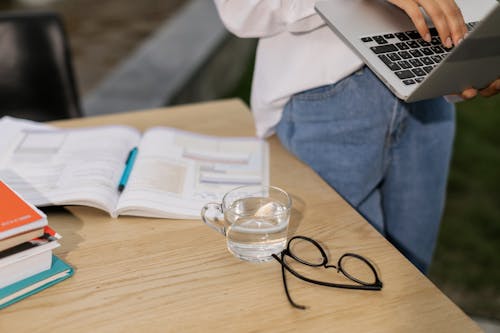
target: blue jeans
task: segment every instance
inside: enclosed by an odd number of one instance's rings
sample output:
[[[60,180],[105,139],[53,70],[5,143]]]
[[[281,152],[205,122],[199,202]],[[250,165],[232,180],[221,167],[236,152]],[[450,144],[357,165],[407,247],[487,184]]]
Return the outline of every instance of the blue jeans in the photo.
[[[444,204],[446,186],[455,128],[453,105],[440,98],[413,103],[405,103],[398,99],[365,67],[348,77],[334,84],[320,87],[293,95],[287,104],[277,128],[278,137],[286,148],[314,169],[319,175],[354,207],[419,269],[426,274],[430,264],[436,243]]]

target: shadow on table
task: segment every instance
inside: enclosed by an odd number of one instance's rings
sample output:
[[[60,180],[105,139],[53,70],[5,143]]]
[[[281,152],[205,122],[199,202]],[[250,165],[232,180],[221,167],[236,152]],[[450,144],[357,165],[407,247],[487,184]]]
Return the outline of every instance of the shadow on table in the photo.
[[[48,225],[64,237],[60,240],[61,247],[56,250],[58,256],[65,260],[67,255],[78,248],[83,239],[79,232],[83,225],[83,221],[77,217],[64,207],[62,206],[51,206],[47,207],[42,207],[41,210],[49,216]]]
[[[306,204],[304,200],[303,200],[299,197],[293,194],[289,193],[292,199],[292,207],[289,225],[287,238],[290,239],[296,232],[303,218],[304,212],[306,208]]]

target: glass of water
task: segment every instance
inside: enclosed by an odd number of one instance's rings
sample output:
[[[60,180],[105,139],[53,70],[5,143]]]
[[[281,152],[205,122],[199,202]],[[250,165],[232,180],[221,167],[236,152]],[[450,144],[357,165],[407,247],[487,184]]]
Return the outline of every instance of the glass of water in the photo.
[[[242,186],[225,194],[221,203],[209,203],[204,206],[201,213],[202,218],[205,223],[226,237],[228,250],[235,256],[243,260],[255,262],[267,261],[272,259],[272,254],[280,253],[286,246],[288,227],[292,202],[288,194],[280,188],[269,186]]]

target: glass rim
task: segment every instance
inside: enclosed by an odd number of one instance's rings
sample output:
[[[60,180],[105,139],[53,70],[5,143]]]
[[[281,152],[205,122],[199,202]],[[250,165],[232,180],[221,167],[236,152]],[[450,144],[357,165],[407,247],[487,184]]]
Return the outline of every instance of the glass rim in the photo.
[[[292,206],[292,200],[289,194],[284,190],[280,188],[275,186],[265,185],[244,185],[235,188],[225,194],[222,199],[222,208],[224,212],[230,211],[230,205],[226,207],[226,200],[230,194],[234,193],[241,190],[245,188],[251,188],[258,189],[256,188],[265,189],[269,189],[274,190],[282,194],[286,201],[286,203],[280,201],[280,203],[284,205],[287,211],[277,213],[262,215],[263,217],[278,216],[288,214]],[[246,214],[240,214],[237,215],[246,216]],[[250,198],[253,196],[247,196]]]

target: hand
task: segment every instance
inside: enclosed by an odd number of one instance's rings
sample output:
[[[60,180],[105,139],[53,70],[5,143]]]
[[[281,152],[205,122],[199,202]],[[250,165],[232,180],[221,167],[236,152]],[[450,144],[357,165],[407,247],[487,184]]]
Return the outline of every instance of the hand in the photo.
[[[423,14],[420,10],[421,6],[430,18],[435,26],[443,44],[446,48],[450,48],[454,45],[458,45],[463,39],[468,31],[466,26],[460,9],[457,5],[454,0],[387,0],[391,3],[399,7],[407,13],[415,25],[416,28],[424,40],[430,42],[431,36]]]
[[[458,45],[463,39],[468,31],[466,26],[460,9],[457,5],[454,0],[387,0],[391,3],[405,11],[409,16],[423,39],[429,42],[431,40],[431,36],[423,14],[420,9],[421,6],[430,18],[434,25],[444,46],[449,49],[454,45]],[[486,88],[479,91],[473,88],[466,89],[460,95],[461,98],[468,99],[474,98],[478,93],[485,97],[494,96],[500,92],[500,78],[493,82]]]
[[[500,78],[493,82],[486,88],[479,91],[473,88],[470,88],[463,91],[460,95],[463,99],[471,99],[477,96],[478,92],[484,97],[490,97],[500,93]]]

